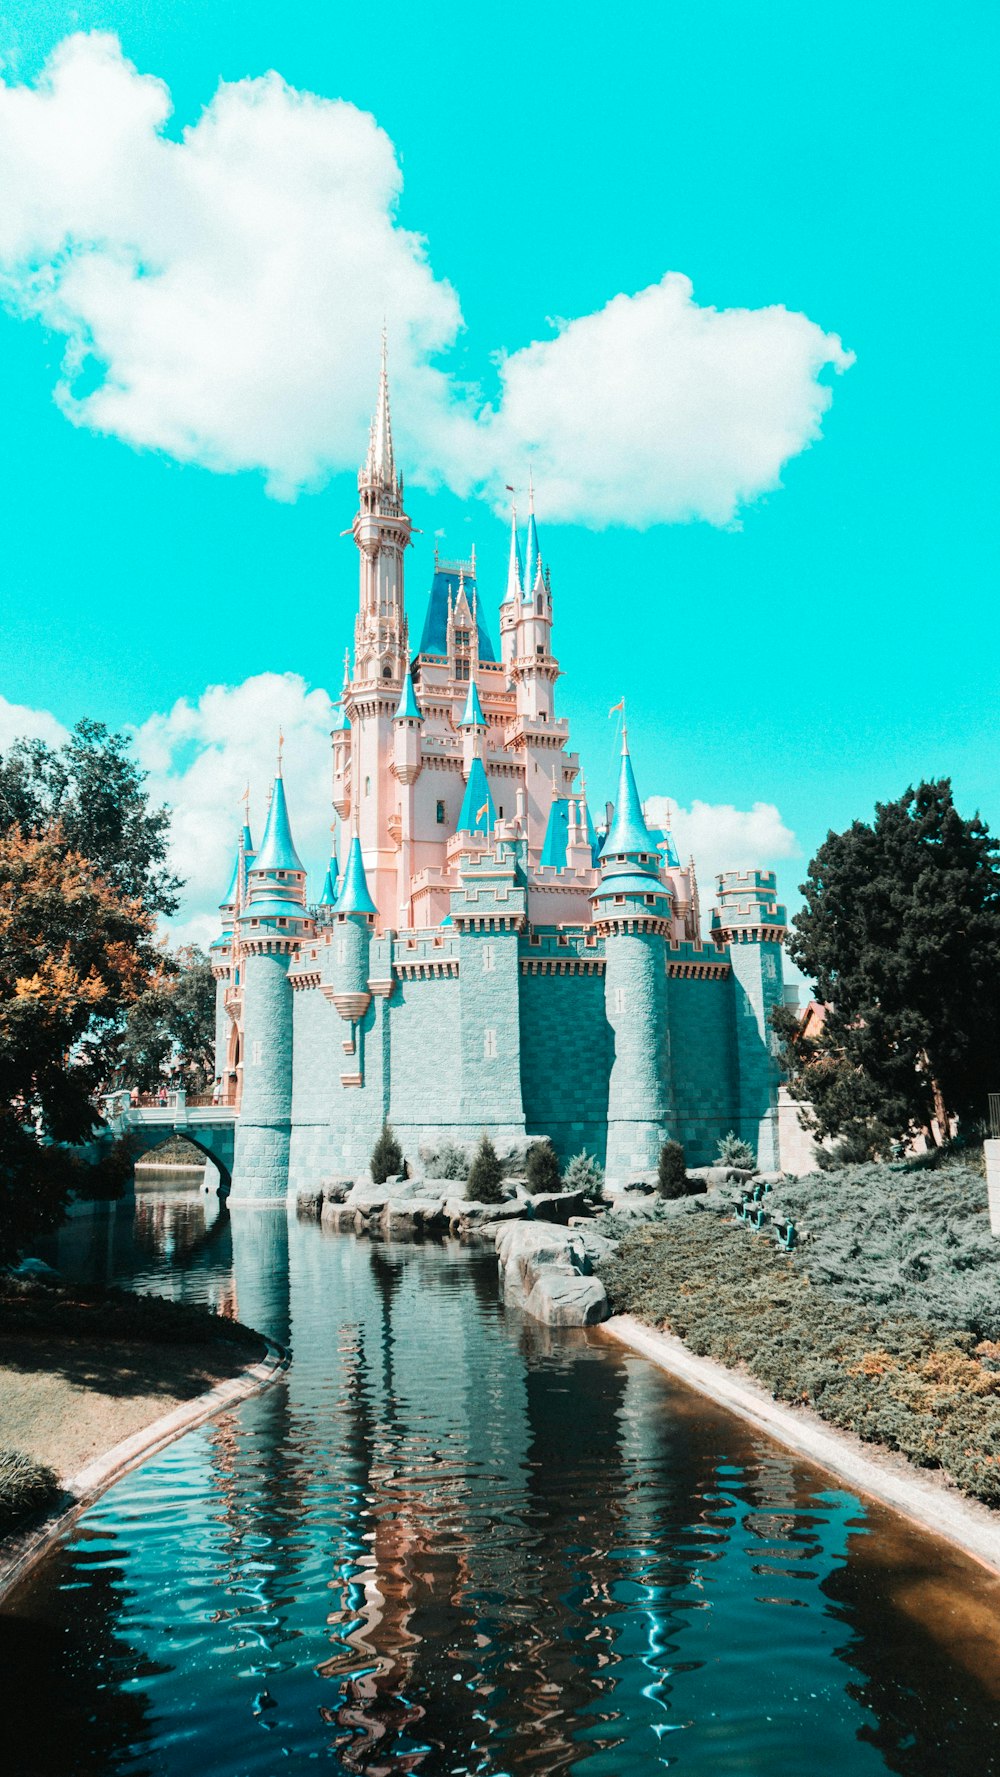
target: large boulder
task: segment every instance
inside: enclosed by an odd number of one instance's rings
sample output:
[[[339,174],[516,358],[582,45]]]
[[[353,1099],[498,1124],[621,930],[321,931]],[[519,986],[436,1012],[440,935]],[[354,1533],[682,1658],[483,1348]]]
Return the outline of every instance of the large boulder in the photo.
[[[536,1271],[531,1289],[523,1304],[525,1312],[538,1321],[551,1326],[582,1327],[597,1324],[607,1318],[609,1310],[604,1284],[598,1278],[580,1275],[571,1265],[543,1265]]]
[[[401,1197],[394,1195],[387,1204],[381,1215],[381,1226],[386,1235],[403,1234],[445,1226],[447,1219],[444,1202],[441,1197],[408,1195]]]
[[[563,1225],[567,1224],[571,1216],[577,1217],[581,1215],[588,1201],[588,1194],[582,1190],[568,1190],[558,1193],[541,1193],[531,1197],[532,1212],[536,1219]]]

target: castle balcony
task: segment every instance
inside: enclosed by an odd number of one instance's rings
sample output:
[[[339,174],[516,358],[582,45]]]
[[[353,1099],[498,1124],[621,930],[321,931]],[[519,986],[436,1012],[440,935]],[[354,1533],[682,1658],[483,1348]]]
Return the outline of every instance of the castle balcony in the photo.
[[[569,739],[569,724],[566,718],[550,721],[519,714],[504,727],[504,746],[509,749],[532,745],[562,749]]]

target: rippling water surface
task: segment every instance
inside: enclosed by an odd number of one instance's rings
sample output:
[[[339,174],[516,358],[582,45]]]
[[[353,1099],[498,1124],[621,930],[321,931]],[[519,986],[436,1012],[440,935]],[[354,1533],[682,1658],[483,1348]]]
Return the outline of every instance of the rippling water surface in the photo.
[[[104,1206],[61,1239],[64,1266],[226,1306],[289,1345],[294,1357],[285,1382],[176,1444],[109,1491],[15,1598],[0,1626],[4,1770],[15,1774],[149,1773],[151,1777],[262,1777],[315,1764],[343,1773],[586,1773],[588,1777],[675,1770],[690,1776],[1000,1772],[1000,1601],[995,1580],[836,1486],[599,1335],[548,1332],[498,1303],[494,1257],[449,1244],[379,1245],[293,1223],[273,1211],[221,1213],[197,1191],[144,1190],[132,1206]]]

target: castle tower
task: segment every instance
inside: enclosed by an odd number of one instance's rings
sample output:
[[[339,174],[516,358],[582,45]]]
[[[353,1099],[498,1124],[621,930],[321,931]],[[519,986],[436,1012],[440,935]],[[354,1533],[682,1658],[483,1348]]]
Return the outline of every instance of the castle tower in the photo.
[[[458,935],[459,978],[460,1116],[465,1137],[474,1140],[485,1125],[501,1142],[525,1134],[521,1079],[518,937],[526,925],[526,889],[517,842],[499,840],[492,848],[463,854],[459,867],[460,888],[450,896],[450,917]],[[485,787],[485,774],[477,757],[467,787],[467,801],[475,800],[479,772]],[[475,810],[470,810],[459,831],[474,831]],[[492,819],[492,802],[488,814],[481,814],[481,826]]]
[[[393,719],[394,739],[393,773],[400,787],[399,823],[398,886],[399,925],[404,930],[412,925],[411,883],[413,878],[414,814],[414,786],[422,767],[422,713],[416,699],[411,672],[407,669],[399,702]]]
[[[523,565],[518,535],[516,506],[512,506],[510,548],[506,588],[500,611],[501,657],[505,671],[507,685],[512,682],[514,660],[517,648],[517,633],[523,590]]]
[[[287,1185],[292,1089],[292,993],[288,978],[289,964],[310,924],[305,907],[305,873],[292,839],[279,758],[263,839],[247,879],[247,900],[237,922],[242,978],[243,1068],[240,1113],[236,1133],[232,1202],[283,1199]]]
[[[387,909],[397,904],[398,866],[395,841],[390,831],[397,807],[395,782],[389,768],[394,754],[393,723],[409,662],[408,633],[404,607],[404,553],[411,540],[411,523],[403,508],[403,485],[396,468],[391,427],[385,341],[383,336],[380,380],[367,457],[358,475],[359,505],[352,531],[359,553],[359,605],[355,625],[353,672],[343,697],[343,713],[351,728],[349,777],[341,728],[334,736],[336,809],[344,817],[352,811],[364,856],[368,883],[378,906]]]
[[[240,970],[237,922],[246,900],[247,876],[255,858],[249,825],[244,824],[239,838],[232,876],[225,898],[220,904],[221,934],[210,947],[213,976],[216,986],[214,1054],[214,1074],[225,1085],[227,1098],[237,1082],[229,1076],[236,1074],[240,1063],[237,1017],[240,989]]]
[[[646,826],[627,747],[627,736],[623,733],[619,786],[612,821],[600,855],[601,877],[591,896],[597,930],[606,939],[605,1010],[614,1035],[614,1057],[609,1086],[606,1177],[609,1184],[625,1184],[632,1175],[653,1170],[674,1119],[669,1059],[666,944],[670,928],[671,894],[661,879],[656,844]]]
[[[711,937],[720,948],[728,945],[732,972],[740,1109],[739,1134],[755,1148],[760,1171],[779,1169],[778,1090],[780,1080],[777,1037],[770,1024],[771,1011],[783,1003],[783,943],[788,931],[786,907],[778,903],[775,873],[750,870],[727,872],[718,877],[719,906],[712,912]]]
[[[533,486],[529,479],[529,508],[523,571],[518,601],[505,602],[500,613],[504,650],[511,649],[509,672],[515,696],[515,717],[509,734],[524,759],[525,828],[531,864],[538,865],[545,840],[555,779],[557,796],[562,796],[575,774],[562,755],[568,735],[567,725],[556,721],[554,688],[560,669],[552,650],[552,598],[549,578],[542,562],[534,506]],[[508,600],[515,577],[509,573]]]

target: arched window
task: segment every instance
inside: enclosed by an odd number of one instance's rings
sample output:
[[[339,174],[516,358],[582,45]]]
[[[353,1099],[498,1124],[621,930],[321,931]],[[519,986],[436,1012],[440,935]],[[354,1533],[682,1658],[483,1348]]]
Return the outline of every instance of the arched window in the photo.
[[[384,680],[390,680],[392,676],[391,666],[385,665],[382,671],[382,676]]]
[[[371,782],[370,775],[365,777],[364,793],[366,797],[370,795]]]
[[[536,606],[537,614],[541,615],[543,612],[543,597],[541,593],[537,597]]]

